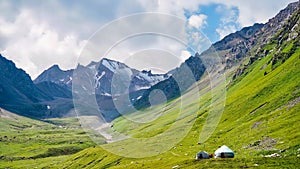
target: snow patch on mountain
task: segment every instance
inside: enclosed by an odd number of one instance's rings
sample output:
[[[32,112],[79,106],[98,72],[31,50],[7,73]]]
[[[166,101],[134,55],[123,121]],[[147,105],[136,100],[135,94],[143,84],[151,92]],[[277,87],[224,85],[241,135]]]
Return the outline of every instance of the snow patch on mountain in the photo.
[[[114,72],[118,69],[120,69],[120,64],[115,61],[112,61],[107,59],[103,59],[102,61],[102,65],[109,69],[110,71]]]

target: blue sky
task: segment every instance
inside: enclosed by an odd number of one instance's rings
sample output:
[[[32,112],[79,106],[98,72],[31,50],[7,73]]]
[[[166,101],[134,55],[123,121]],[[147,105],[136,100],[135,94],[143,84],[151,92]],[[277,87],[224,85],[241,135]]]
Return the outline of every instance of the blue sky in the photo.
[[[203,14],[207,16],[207,24],[202,28],[202,32],[213,42],[215,42],[219,40],[229,33],[240,29],[243,27],[237,22],[237,18],[239,14],[237,7],[233,7],[229,8],[227,7],[223,4],[217,4],[213,3],[213,4],[204,5],[202,6],[196,11],[191,12],[186,10],[185,13],[185,17],[189,19],[192,15],[196,15]],[[231,30],[227,33],[223,34],[217,33],[217,29],[223,26],[231,26],[236,29],[232,30]],[[222,21],[224,18],[231,19],[231,20],[225,23]],[[227,16],[232,14],[232,13],[236,14],[232,16]]]
[[[0,0],[0,53],[9,59],[14,61],[18,67],[23,69],[34,78],[44,70],[48,68],[54,64],[58,64],[62,69],[70,69],[76,67],[78,58],[91,37],[97,30],[112,21],[119,18],[138,13],[149,12],[157,12],[176,16],[181,18],[186,21],[187,27],[185,31],[187,39],[188,45],[192,47],[197,51],[202,51],[209,45],[206,41],[216,42],[228,34],[237,31],[243,27],[252,25],[257,22],[261,23],[265,23],[282,9],[295,0],[262,0],[257,3],[257,1],[235,0],[192,0],[188,1],[182,0],[134,0],[130,1],[114,0],[89,0],[85,1],[73,0],[50,0],[46,1],[22,0]],[[173,50],[173,54],[177,56],[178,62],[168,65],[171,58],[160,56],[154,59],[161,59],[161,62],[166,62],[166,69],[175,67],[192,53],[182,46],[173,44],[171,41],[157,38],[149,39],[145,44],[142,40],[135,42],[126,42],[120,51],[115,51],[114,55],[123,55],[127,53],[132,54],[137,52],[128,50],[130,47],[133,50],[146,49],[142,45],[148,45],[164,51],[168,51]],[[198,47],[202,42],[202,36],[207,38],[204,46]],[[88,61],[102,59],[98,57],[91,57]],[[143,60],[140,60],[140,67],[143,66]],[[159,24],[159,21],[157,21],[151,24]],[[115,36],[116,33],[109,36]],[[140,25],[137,21],[136,25]]]

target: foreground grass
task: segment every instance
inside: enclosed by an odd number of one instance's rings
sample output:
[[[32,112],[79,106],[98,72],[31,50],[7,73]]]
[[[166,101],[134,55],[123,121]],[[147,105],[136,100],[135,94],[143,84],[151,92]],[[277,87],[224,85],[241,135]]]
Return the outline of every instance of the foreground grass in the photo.
[[[240,157],[232,159],[215,159],[201,160],[197,161],[190,156],[186,156],[176,155],[169,153],[164,154],[154,157],[144,158],[142,159],[126,158],[114,155],[106,152],[100,147],[92,148],[83,151],[70,158],[68,162],[64,165],[58,167],[63,168],[171,168],[178,165],[178,168],[247,168],[245,167],[252,168],[298,168],[300,159],[296,157],[275,158],[253,157],[242,158]]]
[[[78,152],[84,149],[95,145],[84,131],[80,128],[78,120],[75,118],[53,119],[48,119],[44,122],[30,119],[13,114],[2,109],[2,116],[0,119],[0,168],[31,168],[34,166],[50,166],[54,164],[62,162],[67,156]]]

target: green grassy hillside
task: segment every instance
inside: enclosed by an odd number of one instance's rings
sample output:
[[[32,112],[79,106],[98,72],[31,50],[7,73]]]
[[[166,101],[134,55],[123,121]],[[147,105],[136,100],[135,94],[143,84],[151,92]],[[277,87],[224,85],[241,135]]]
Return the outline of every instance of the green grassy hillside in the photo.
[[[20,116],[1,109],[0,116],[0,168],[31,168],[36,167],[51,166],[65,160],[67,156],[73,154],[86,148],[94,145],[94,144],[83,130],[80,128],[78,120],[75,118],[53,119],[47,119],[46,122],[35,120]]]
[[[122,156],[115,155],[104,150],[105,149],[116,151],[121,154],[128,150],[132,153],[144,155],[144,152],[136,151],[142,148],[146,151],[156,148],[154,143],[150,142],[146,142],[145,147],[140,147],[136,144],[131,145],[131,141],[125,140],[109,144],[102,147],[88,148],[74,155],[62,164],[58,164],[58,168],[167,168],[171,168],[175,166],[182,168],[193,168],[197,167],[210,168],[238,168],[247,166],[252,167],[256,166],[270,168],[299,168],[300,156],[300,127],[299,123],[300,117],[298,113],[300,112],[300,86],[299,82],[300,76],[300,50],[299,48],[287,59],[274,67],[273,68],[271,60],[274,59],[275,50],[265,57],[258,59],[248,67],[245,73],[227,86],[227,93],[225,109],[217,128],[208,140],[202,144],[198,144],[200,133],[210,109],[210,105],[211,93],[205,88],[200,91],[200,100],[195,94],[196,86],[188,92],[182,96],[184,113],[179,115],[180,107],[180,98],[168,103],[161,115],[156,119],[144,124],[138,123],[130,123],[124,118],[115,119],[113,129],[136,138],[148,138],[153,137],[165,132],[170,132],[169,137],[159,137],[158,143],[163,142],[180,140],[178,134],[178,128],[173,127],[175,123],[184,124],[188,130],[188,134],[176,145],[166,152],[159,153],[155,156],[142,158],[126,158]],[[222,144],[229,146],[236,154],[235,159],[214,159],[199,161],[194,161],[194,156],[198,151],[203,150],[212,153]],[[267,158],[263,156],[277,152],[282,157],[272,158]],[[153,109],[143,112],[152,115],[158,112],[161,108]],[[141,117],[146,117],[142,114],[132,114],[130,118],[137,120]],[[292,49],[287,45],[284,51],[287,52]],[[221,95],[218,89],[215,95]],[[194,112],[200,105],[200,111]],[[221,103],[217,102],[216,106]]]

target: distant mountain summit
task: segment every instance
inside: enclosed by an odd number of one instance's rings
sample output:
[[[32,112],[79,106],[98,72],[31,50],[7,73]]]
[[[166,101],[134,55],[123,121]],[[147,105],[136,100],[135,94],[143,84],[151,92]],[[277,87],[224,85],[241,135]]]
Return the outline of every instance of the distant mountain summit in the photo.
[[[72,81],[73,69],[65,71],[61,70],[58,65],[53,65],[53,66],[41,73],[34,81],[35,85],[36,84],[43,82],[51,82],[56,84],[62,87],[67,87],[65,88],[71,89],[72,83]]]
[[[111,89],[111,85],[113,77],[117,71],[118,74],[127,74],[131,81],[130,80],[129,92],[137,91],[143,89],[147,89],[159,82],[167,78],[167,75],[156,74],[152,74],[151,71],[145,71],[147,70],[140,71],[133,69],[129,67],[125,64],[120,62],[105,58],[104,58],[98,62],[92,62],[86,66],[78,65],[83,69],[88,69],[94,72],[95,90],[96,94],[109,96],[112,94]],[[74,69],[64,71],[59,68],[58,65],[54,65],[46,70],[34,80],[34,84],[38,84],[42,82],[51,82],[56,84],[71,91],[72,89],[72,78]],[[115,93],[118,94],[123,94],[121,93]]]
[[[97,102],[104,118],[109,122],[120,115],[114,104],[113,100],[117,97],[121,97],[130,94],[130,100],[134,102],[140,97],[144,91],[150,88],[154,85],[168,78],[168,74],[163,75],[161,74],[154,74],[150,71],[145,70],[141,71],[131,68],[125,64],[111,59],[104,58],[97,62],[92,62],[86,66],[80,65],[80,64],[74,69],[64,71],[59,68],[58,65],[54,65],[45,71],[34,80],[34,82],[38,88],[54,98],[68,100],[69,104],[72,100],[72,86],[74,82],[73,78],[73,74],[79,72],[84,74],[84,76],[81,80],[82,84],[75,84],[76,87],[80,87],[83,91],[87,92],[94,97],[96,97]],[[74,107],[68,106],[69,111]],[[92,85],[92,87],[86,87]]]

